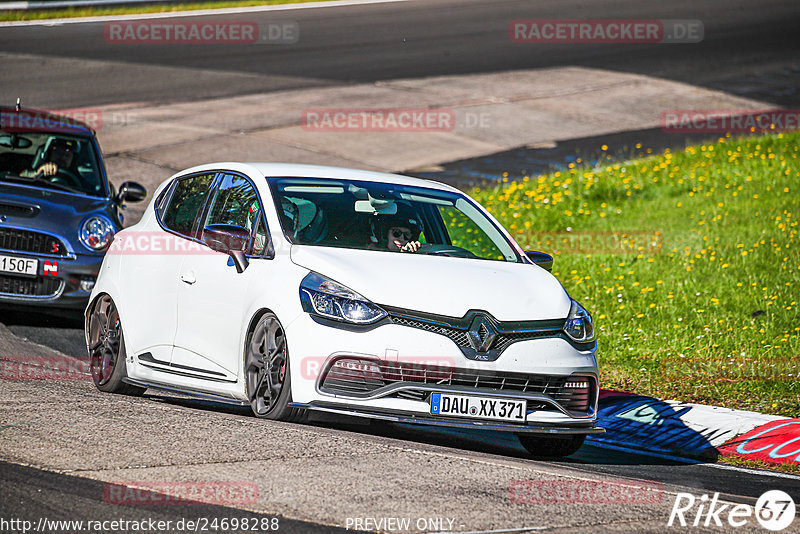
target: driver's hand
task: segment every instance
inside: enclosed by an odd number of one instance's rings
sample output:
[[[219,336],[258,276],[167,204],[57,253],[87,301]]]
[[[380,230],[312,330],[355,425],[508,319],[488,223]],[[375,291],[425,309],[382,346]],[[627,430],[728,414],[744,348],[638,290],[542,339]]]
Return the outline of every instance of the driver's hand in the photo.
[[[58,168],[56,164],[51,162],[48,162],[39,167],[36,174],[41,174],[46,177],[54,176],[58,172]]]
[[[416,252],[421,245],[419,241],[411,241],[407,243],[401,248],[401,252]]]

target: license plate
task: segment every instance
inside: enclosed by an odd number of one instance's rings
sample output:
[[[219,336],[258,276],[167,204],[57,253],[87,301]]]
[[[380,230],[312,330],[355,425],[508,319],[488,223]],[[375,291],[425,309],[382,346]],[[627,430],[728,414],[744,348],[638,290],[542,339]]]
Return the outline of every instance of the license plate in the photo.
[[[525,422],[526,408],[526,401],[513,399],[503,399],[450,394],[446,393],[432,393],[431,398],[430,414],[435,415],[487,419],[520,422]]]
[[[29,275],[35,276],[38,271],[38,260],[30,258],[20,258],[8,256],[0,256],[0,272]]]

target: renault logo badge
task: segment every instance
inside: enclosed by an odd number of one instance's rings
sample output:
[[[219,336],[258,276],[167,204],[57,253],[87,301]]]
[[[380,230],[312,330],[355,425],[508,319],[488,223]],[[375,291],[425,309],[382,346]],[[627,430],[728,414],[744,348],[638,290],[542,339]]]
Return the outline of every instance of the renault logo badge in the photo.
[[[478,314],[473,320],[468,331],[468,335],[469,341],[473,348],[478,352],[484,353],[490,350],[497,336],[497,331],[487,317]]]

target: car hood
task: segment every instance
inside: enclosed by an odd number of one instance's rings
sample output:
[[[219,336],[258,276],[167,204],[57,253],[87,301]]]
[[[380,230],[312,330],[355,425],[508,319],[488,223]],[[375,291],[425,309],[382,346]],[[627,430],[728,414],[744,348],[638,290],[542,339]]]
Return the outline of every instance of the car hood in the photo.
[[[570,309],[570,298],[555,277],[536,265],[437,256],[293,245],[289,256],[295,264],[330,278],[356,291],[377,304],[461,318],[470,310],[484,310],[500,321],[559,319],[566,318]]]
[[[61,235],[70,240],[77,236],[78,227],[85,217],[94,212],[102,212],[109,217],[108,208],[110,200],[105,198],[71,194],[59,191],[6,183],[1,183],[0,188],[0,204],[8,204],[33,208],[32,214],[22,215],[13,211],[7,211],[3,225],[37,229]]]

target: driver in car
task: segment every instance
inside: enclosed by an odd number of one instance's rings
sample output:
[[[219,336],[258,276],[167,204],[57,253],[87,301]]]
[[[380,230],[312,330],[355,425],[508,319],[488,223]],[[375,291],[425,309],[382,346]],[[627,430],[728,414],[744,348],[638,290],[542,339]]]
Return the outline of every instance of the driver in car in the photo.
[[[53,138],[46,152],[45,162],[36,169],[32,170],[23,171],[20,176],[34,176],[41,175],[45,177],[51,177],[56,175],[59,170],[69,171],[75,156],[75,152],[77,148],[77,141],[60,138]]]
[[[423,230],[423,225],[412,209],[403,203],[397,203],[397,213],[392,215],[377,215],[374,220],[372,241],[374,246],[369,248],[382,249],[397,252],[416,252],[421,245],[419,237]]]

